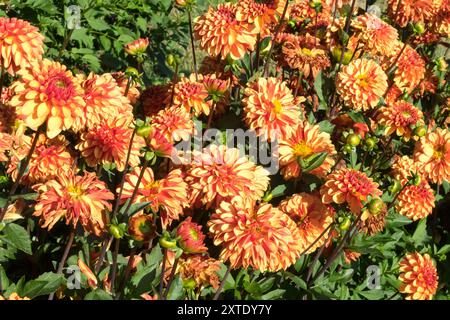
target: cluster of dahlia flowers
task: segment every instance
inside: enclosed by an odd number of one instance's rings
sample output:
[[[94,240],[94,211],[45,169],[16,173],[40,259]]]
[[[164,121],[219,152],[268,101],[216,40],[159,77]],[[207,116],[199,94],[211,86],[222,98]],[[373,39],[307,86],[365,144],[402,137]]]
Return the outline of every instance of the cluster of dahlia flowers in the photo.
[[[445,82],[447,66],[444,58],[435,59],[428,53],[432,45],[449,35],[449,5],[440,0],[406,1],[388,0],[386,15],[377,14],[376,7],[366,12],[352,1],[286,0],[243,0],[213,6],[192,21],[192,40],[206,55],[198,66],[195,58],[188,74],[179,73],[178,61],[167,60],[174,73],[171,82],[145,87],[139,84],[139,73],[74,74],[67,65],[45,58],[42,34],[26,21],[14,18],[0,18],[0,66],[10,77],[2,85],[0,115],[0,168],[10,181],[10,193],[0,213],[0,222],[21,219],[28,206],[41,226],[49,232],[59,223],[67,224],[72,242],[74,233],[92,236],[103,245],[94,247],[89,265],[96,265],[95,273],[82,261],[78,262],[92,289],[100,286],[97,277],[110,244],[115,240],[115,253],[107,265],[114,268],[123,238],[134,240],[134,248],[124,250],[130,268],[124,277],[135,271],[157,238],[164,252],[161,264],[161,286],[168,289],[142,294],[143,299],[166,298],[176,274],[197,299],[202,288],[223,289],[218,272],[224,264],[228,269],[251,269],[263,272],[276,272],[289,269],[304,255],[316,253],[315,263],[326,249],[332,252],[317,274],[326,272],[327,264],[342,254],[347,262],[357,261],[361,254],[348,248],[357,233],[367,237],[383,232],[390,215],[399,214],[413,221],[424,219],[432,213],[450,179],[449,89]],[[260,139],[278,145],[271,153],[279,165],[279,173],[271,172],[255,159],[244,154],[245,146],[231,146],[226,139],[181,152],[176,146],[196,144],[194,137],[215,126],[223,128],[230,118]],[[409,299],[431,299],[438,288],[437,270],[429,252],[402,253],[407,254],[399,264],[401,286],[397,289]],[[149,39],[143,38],[126,45],[124,51],[140,65],[147,57]],[[12,194],[27,190],[36,194],[35,199],[24,201]],[[114,294],[114,279],[104,278],[103,287]],[[276,191],[281,183],[284,187],[284,199]],[[190,10],[191,2],[179,6],[179,10]],[[8,299],[18,299],[17,293]]]

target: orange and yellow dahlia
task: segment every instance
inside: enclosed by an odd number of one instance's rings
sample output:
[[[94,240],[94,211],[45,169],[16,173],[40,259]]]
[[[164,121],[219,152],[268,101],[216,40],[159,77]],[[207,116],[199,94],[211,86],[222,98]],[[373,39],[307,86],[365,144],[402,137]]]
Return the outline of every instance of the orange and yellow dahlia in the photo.
[[[18,72],[21,77],[17,81],[12,84],[15,94],[10,102],[11,106],[16,108],[17,115],[22,118],[27,126],[36,131],[42,124],[46,123],[47,127],[47,135],[50,139],[56,137],[61,131],[72,129],[78,130],[81,126],[80,122],[83,118],[83,111],[85,107],[85,103],[82,97],[83,91],[77,80],[66,67],[57,62],[44,59],[44,60],[32,63],[29,67]]]
[[[201,230],[201,226],[196,223],[192,222],[192,217],[189,217],[182,222],[181,222],[177,228],[176,232],[178,239],[178,243],[181,249],[186,253],[203,253],[208,250],[205,246],[204,242],[205,236]]]
[[[424,22],[430,19],[435,15],[437,10],[440,6],[443,0],[388,0],[388,14],[391,19],[397,24],[401,27],[406,27],[407,23],[410,22],[416,23],[419,22]]]
[[[156,115],[151,118],[151,126],[165,136],[169,142],[170,141],[177,142],[181,140],[188,141],[196,133],[194,122],[191,114],[187,112],[184,108],[180,108],[176,106],[172,106],[172,107],[161,110]]]
[[[105,183],[99,180],[94,172],[85,172],[83,176],[77,174],[71,170],[60,170],[55,178],[46,182],[43,184],[39,184],[34,187],[39,194],[36,202],[34,216],[40,217],[40,224],[44,228],[52,229],[58,220],[64,217],[67,225],[71,223],[75,229],[79,221],[85,230],[98,236],[102,235],[105,231],[109,220],[107,213],[112,207],[109,201],[114,199],[113,195],[108,189]]]
[[[450,181],[450,131],[446,129],[437,128],[433,131],[428,133],[417,142],[414,151],[414,160],[421,164],[421,171],[428,179],[430,181],[434,183],[441,184],[445,181]]]
[[[149,39],[147,38],[140,38],[138,39],[133,41],[125,45],[124,50],[130,55],[136,56],[137,55],[145,53],[149,44]]]
[[[376,107],[380,99],[388,88],[387,83],[387,77],[383,70],[375,61],[362,58],[351,61],[348,65],[343,67],[337,78],[336,89],[344,103],[357,110],[361,109],[366,110]]]
[[[240,21],[245,21],[251,25],[255,25],[257,32],[261,33],[262,37],[269,35],[270,33],[269,27],[277,22],[278,18],[281,17],[286,0],[242,0],[237,3],[236,19]]]
[[[258,81],[252,83],[245,89],[243,103],[244,105],[245,121],[249,128],[256,131],[258,136],[264,136],[270,139],[281,136],[293,131],[292,127],[300,121],[300,115],[301,109],[299,104],[306,99],[302,97],[295,97],[285,82],[277,78],[259,78]]]
[[[0,57],[0,64],[9,74],[14,76],[20,69],[28,68],[33,60],[41,60],[44,52],[43,44],[44,36],[40,34],[38,28],[34,27],[28,22],[20,19],[14,18],[0,17],[0,48],[1,52]]]
[[[351,211],[355,214],[359,214],[364,205],[369,195],[373,197],[377,196],[381,196],[382,192],[378,188],[379,185],[370,178],[363,172],[348,168],[343,168],[338,170],[337,170],[327,176],[327,180],[320,190],[322,196],[322,200],[324,204],[334,203],[338,204],[347,203]]]
[[[218,4],[217,9],[210,7],[207,13],[195,19],[194,33],[196,39],[200,41],[200,47],[208,52],[208,54],[215,57],[220,56],[225,59],[229,56],[235,60],[241,59],[248,51],[253,51],[256,43],[258,29],[254,24],[250,24],[246,21],[239,21],[237,18],[237,6],[230,3]]]
[[[302,121],[293,127],[294,131],[287,134],[279,140],[279,150],[281,172],[285,179],[289,179],[299,177],[302,170],[298,160],[299,157],[304,160],[313,155],[318,153],[325,152],[328,154],[323,163],[317,168],[311,171],[311,173],[319,176],[324,177],[336,161],[331,157],[337,153],[332,143],[329,133],[321,132],[318,125],[312,125],[307,121]]]
[[[414,252],[406,255],[400,262],[400,272],[399,279],[402,283],[399,291],[406,295],[406,300],[431,300],[436,292],[438,285],[438,277],[437,270],[431,258],[427,253],[423,255],[417,252]]]
[[[0,162],[9,160],[8,159],[7,152],[8,151],[12,148],[13,141],[13,137],[10,135],[6,133],[0,132]]]
[[[219,258],[224,262],[229,260],[231,269],[251,267],[262,272],[269,271],[274,272],[287,268],[295,262],[300,254],[302,247],[298,230],[296,225],[287,214],[267,203],[256,205],[253,200],[237,196],[229,202],[222,202],[210,219],[208,223],[209,230],[214,240],[214,244],[223,248]]]
[[[395,208],[398,213],[403,215],[415,221],[424,218],[432,213],[433,209],[435,206],[435,197],[433,191],[426,180],[422,180],[418,186],[414,185],[406,185],[400,193],[397,198],[397,203]]]
[[[187,113],[192,113],[198,116],[202,114],[209,115],[212,105],[212,100],[206,101],[209,95],[207,90],[203,83],[203,75],[198,75],[197,79],[195,74],[191,74],[190,78],[184,77],[174,86],[173,97],[173,105],[179,108],[183,108]],[[170,93],[167,97],[166,103],[170,104],[172,96]]]

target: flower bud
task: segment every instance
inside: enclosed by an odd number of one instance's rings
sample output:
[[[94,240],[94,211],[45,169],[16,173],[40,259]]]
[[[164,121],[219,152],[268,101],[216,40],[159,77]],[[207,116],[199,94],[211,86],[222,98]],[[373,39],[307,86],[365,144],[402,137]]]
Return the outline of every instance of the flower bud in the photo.
[[[372,137],[365,139],[365,141],[366,147],[370,150],[372,150],[376,145],[376,139]]]
[[[332,56],[335,62],[339,62],[341,58],[342,52],[342,48],[340,47],[334,47],[332,50]],[[342,64],[344,65],[348,65],[350,62],[353,55],[353,53],[351,50],[347,49],[345,49],[344,58],[343,56]]]
[[[383,209],[384,205],[384,202],[379,198],[374,198],[369,202],[368,209],[371,214],[376,215],[380,213]]]
[[[159,239],[159,243],[161,247],[168,249],[173,249],[177,248],[177,241],[168,237],[163,236],[163,237]]]
[[[128,232],[133,239],[137,241],[147,242],[148,241],[155,237],[156,233],[155,227],[153,222],[153,218],[151,215],[141,214],[135,214],[129,221],[128,228]]]
[[[150,125],[143,125],[137,129],[136,134],[141,137],[146,138],[150,135],[152,128]]]
[[[140,38],[129,43],[124,47],[125,51],[130,55],[134,56],[141,55],[145,53],[149,44],[149,42],[148,38]]]
[[[201,232],[201,226],[191,221],[191,217],[189,217],[180,224],[177,229],[177,234],[179,241],[178,241],[180,248],[182,248],[184,252],[191,253],[197,253],[206,252],[207,250],[204,244],[205,235]]]
[[[195,289],[197,285],[194,279],[190,278],[188,279],[184,279],[183,282],[183,287],[186,289],[191,289],[191,290]]]
[[[109,228],[110,234],[114,236],[114,238],[119,239],[123,238],[125,232],[124,231],[122,227],[118,225],[113,225],[112,223]]]
[[[392,194],[394,194],[398,192],[402,187],[401,182],[398,180],[394,180],[390,186],[389,185],[388,191]]]
[[[346,141],[348,145],[355,147],[359,145],[361,140],[359,136],[360,135],[354,134],[349,134],[347,137]]]
[[[346,217],[345,217],[341,223],[339,224],[339,228],[341,231],[345,231],[348,230],[351,224],[351,222],[350,218]]]

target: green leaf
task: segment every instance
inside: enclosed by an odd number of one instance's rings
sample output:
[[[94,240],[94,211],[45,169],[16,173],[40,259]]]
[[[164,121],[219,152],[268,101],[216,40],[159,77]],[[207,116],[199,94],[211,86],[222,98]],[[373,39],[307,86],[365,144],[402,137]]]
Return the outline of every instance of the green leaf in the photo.
[[[261,296],[261,299],[264,300],[274,300],[278,299],[282,297],[286,290],[281,289],[278,289],[274,290]]]
[[[387,218],[387,227],[394,228],[396,228],[405,225],[411,224],[413,221],[406,217],[397,213],[391,213],[393,214],[389,214]]]
[[[231,273],[229,273],[226,280],[223,288],[223,292],[235,288],[236,284]],[[222,262],[221,264],[221,269],[216,272],[221,280],[224,276],[226,272],[227,268]]]
[[[332,133],[335,127],[334,123],[333,125],[329,120],[324,120],[320,122],[318,124],[321,131],[330,134]]]
[[[384,291],[380,289],[373,289],[375,290],[364,291],[360,292],[361,295],[370,300],[380,300],[384,298]]]
[[[426,228],[427,228],[427,219],[425,218],[421,220],[420,220],[412,237],[413,238],[411,238],[416,246],[421,245],[430,239],[430,237],[428,236]]]
[[[9,280],[4,269],[2,265],[0,265],[0,279],[2,286],[2,288],[4,291],[8,289],[9,285]]]
[[[278,197],[284,195],[285,192],[287,188],[285,184],[283,184],[275,187],[271,192],[272,196],[274,197]]]
[[[170,289],[167,295],[167,300],[181,300],[184,296],[183,282],[180,276],[181,275],[177,275],[172,282]]]
[[[109,29],[110,27],[110,25],[104,21],[105,20],[98,18],[100,19],[90,18],[86,18],[87,21],[91,28],[98,31],[104,31]]]
[[[319,167],[325,160],[328,154],[327,152],[321,152],[312,155],[305,159],[304,160],[300,157],[298,157],[299,162],[301,159],[303,163],[299,163],[302,168],[303,172],[309,172]]]
[[[130,217],[142,210],[146,208],[148,205],[152,203],[153,202],[142,202],[140,203],[136,203],[131,205],[129,210],[128,211],[127,215]],[[121,207],[120,212],[122,214],[124,214],[126,209],[128,206],[128,201]]]
[[[96,290],[89,292],[84,298],[84,300],[113,300],[112,296],[107,292],[101,289],[96,289]]]
[[[30,281],[26,283],[22,291],[22,296],[28,297],[32,299],[36,297],[49,294],[57,290],[65,281],[63,274],[59,274],[48,272],[43,274],[36,279]]]
[[[351,111],[347,113],[352,120],[357,123],[365,123],[365,120],[363,115],[359,113],[353,112],[355,111]]]
[[[30,255],[32,254],[31,245],[31,241],[29,236],[27,232],[24,228],[17,224],[10,223],[5,226],[3,231],[5,236],[2,240],[3,241],[26,253]]]

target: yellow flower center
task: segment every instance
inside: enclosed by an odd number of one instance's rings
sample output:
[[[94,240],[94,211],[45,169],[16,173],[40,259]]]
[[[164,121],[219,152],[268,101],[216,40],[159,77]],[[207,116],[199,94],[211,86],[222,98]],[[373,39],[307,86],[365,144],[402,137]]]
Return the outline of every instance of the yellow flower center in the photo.
[[[364,87],[362,88],[366,88],[368,85],[367,78],[367,74],[363,73],[365,74],[361,74],[355,77],[357,78],[355,79],[359,80],[359,86]]]
[[[149,190],[156,191],[159,189],[160,182],[158,181],[154,181],[150,183],[145,186],[145,189]]]
[[[73,185],[75,186],[69,186],[67,189],[67,191],[71,197],[71,198],[75,199],[79,198],[84,194],[84,190],[79,186]]]
[[[442,159],[443,158],[445,153],[445,149],[444,146],[441,146],[436,149],[435,149],[433,154],[434,158],[438,159]]]
[[[409,112],[405,111],[402,113],[403,117],[407,119],[411,117],[411,114]]]
[[[295,146],[293,151],[294,155],[298,157],[305,158],[313,154],[313,149],[309,146],[307,145],[305,141],[302,141],[295,145]]]
[[[277,99],[273,99],[272,101],[273,107],[273,111],[277,114],[281,113],[281,112],[283,108],[283,106],[281,102]]]

